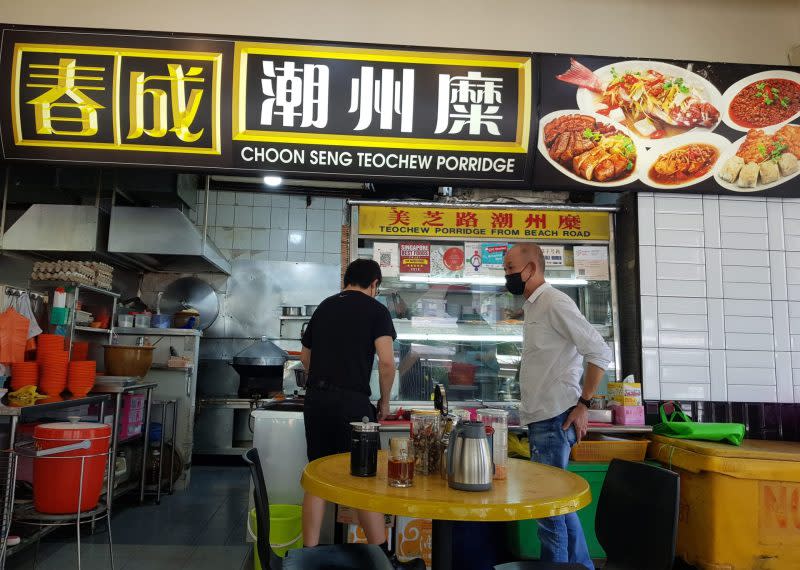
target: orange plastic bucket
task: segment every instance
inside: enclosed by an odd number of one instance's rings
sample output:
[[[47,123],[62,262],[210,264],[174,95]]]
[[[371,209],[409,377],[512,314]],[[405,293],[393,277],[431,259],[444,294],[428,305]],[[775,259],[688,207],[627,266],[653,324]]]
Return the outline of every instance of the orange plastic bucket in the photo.
[[[77,513],[80,499],[80,512],[94,509],[99,501],[108,457],[111,429],[110,425],[93,423],[63,423],[40,424],[33,430],[36,450],[45,450],[89,440],[89,448],[55,453],[51,456],[39,457],[34,459],[33,480],[34,507],[37,511],[47,514],[62,514]]]

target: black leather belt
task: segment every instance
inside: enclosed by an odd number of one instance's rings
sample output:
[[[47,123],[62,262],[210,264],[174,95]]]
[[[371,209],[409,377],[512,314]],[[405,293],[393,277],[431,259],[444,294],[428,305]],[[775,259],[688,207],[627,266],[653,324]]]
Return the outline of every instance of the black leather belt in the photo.
[[[333,392],[361,394],[366,395],[366,392],[340,386],[326,381],[315,381],[309,385],[307,389],[311,391]]]

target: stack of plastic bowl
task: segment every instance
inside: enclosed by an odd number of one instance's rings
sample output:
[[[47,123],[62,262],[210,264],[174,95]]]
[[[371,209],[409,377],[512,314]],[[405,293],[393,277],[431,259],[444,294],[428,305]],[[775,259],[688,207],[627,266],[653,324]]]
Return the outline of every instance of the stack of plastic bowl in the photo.
[[[41,334],[37,337],[37,356],[54,351],[64,350],[65,346],[65,340],[63,336],[51,334]]]
[[[89,342],[83,341],[75,341],[72,346],[71,361],[84,361],[88,360],[89,350]]]
[[[11,379],[10,386],[12,391],[15,391],[30,385],[37,386],[38,384],[39,371],[37,362],[17,362],[12,364]]]
[[[85,361],[72,361],[69,363],[67,385],[69,392],[78,397],[86,396],[92,388],[95,382],[96,370],[96,361],[83,360]]]
[[[48,395],[57,395],[62,393],[66,389],[69,360],[69,353],[64,350],[58,351],[55,350],[38,355],[39,370],[40,374],[39,381],[39,392]]]

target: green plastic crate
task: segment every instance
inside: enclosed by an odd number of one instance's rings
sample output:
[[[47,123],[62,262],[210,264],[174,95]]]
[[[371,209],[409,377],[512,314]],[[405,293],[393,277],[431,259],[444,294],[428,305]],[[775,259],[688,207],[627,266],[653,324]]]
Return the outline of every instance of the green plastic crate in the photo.
[[[597,504],[609,464],[605,463],[584,463],[570,462],[568,470],[584,478],[589,484],[592,496],[592,502],[577,513],[582,525],[586,539],[590,556],[596,559],[605,557],[605,553],[599,543],[595,534],[595,519]],[[510,543],[509,548],[514,557],[518,560],[539,558],[541,545],[538,536],[538,525],[535,519],[512,523],[509,535]]]

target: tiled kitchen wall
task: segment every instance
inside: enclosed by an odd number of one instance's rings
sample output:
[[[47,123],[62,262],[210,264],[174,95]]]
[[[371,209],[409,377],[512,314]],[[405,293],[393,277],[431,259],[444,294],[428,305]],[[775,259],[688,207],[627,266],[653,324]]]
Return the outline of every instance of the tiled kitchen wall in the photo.
[[[209,234],[214,242],[230,260],[318,262],[338,266],[341,261],[341,227],[345,219],[346,202],[343,198],[312,197],[309,205],[305,196],[293,196],[277,194],[211,191],[209,197],[209,209],[208,216]],[[197,205],[188,215],[199,226],[203,226],[204,214],[204,192],[197,192]]]
[[[645,398],[745,402],[800,402],[800,201],[780,198],[685,196],[643,193],[638,196],[643,382]]]

